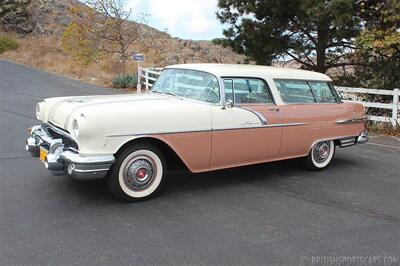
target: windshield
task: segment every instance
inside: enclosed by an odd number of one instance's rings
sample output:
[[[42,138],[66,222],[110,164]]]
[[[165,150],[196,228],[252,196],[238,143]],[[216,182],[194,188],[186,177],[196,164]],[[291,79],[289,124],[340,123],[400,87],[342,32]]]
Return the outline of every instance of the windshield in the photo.
[[[152,89],[152,92],[168,94],[210,103],[218,103],[220,100],[220,91],[218,81],[216,77],[208,73],[194,70],[172,69],[167,69],[163,71]]]

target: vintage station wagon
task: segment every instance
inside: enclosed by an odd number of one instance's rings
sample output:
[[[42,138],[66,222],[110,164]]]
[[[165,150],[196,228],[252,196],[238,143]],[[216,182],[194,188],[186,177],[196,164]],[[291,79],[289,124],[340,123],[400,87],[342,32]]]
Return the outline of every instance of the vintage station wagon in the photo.
[[[144,199],[154,195],[160,188],[165,178],[167,169],[187,169],[194,173],[300,157],[305,157],[305,164],[312,170],[323,169],[329,165],[333,158],[336,146],[345,147],[365,142],[369,139],[364,125],[365,115],[362,104],[343,103],[334,88],[331,79],[324,74],[301,70],[248,65],[197,64],[166,66],[150,92],[143,94],[49,98],[37,104],[36,116],[43,124],[30,128],[30,135],[26,142],[26,148],[32,155],[37,156],[54,175],[69,175],[78,179],[106,178],[111,191],[117,196],[126,200]]]

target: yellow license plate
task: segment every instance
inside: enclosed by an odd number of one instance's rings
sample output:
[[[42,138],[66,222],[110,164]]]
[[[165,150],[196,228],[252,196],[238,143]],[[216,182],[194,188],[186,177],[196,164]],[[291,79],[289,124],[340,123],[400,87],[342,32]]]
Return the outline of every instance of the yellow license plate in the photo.
[[[40,159],[41,161],[45,161],[48,154],[48,151],[41,147],[40,148]]]

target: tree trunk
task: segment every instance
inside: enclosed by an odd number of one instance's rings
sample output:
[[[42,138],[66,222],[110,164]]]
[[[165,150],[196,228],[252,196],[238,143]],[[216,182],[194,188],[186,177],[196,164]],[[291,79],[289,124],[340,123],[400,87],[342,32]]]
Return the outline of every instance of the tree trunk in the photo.
[[[317,60],[316,71],[321,73],[325,73],[326,72],[325,61],[326,54],[325,52],[325,48],[323,47],[317,47]]]
[[[121,65],[123,75],[124,74],[126,74],[126,56],[124,55],[122,55],[122,58],[121,56],[122,60]]]
[[[322,25],[324,26],[318,26],[317,34],[318,34],[317,40],[318,40],[316,47],[317,58],[316,71],[321,73],[325,73],[327,69],[326,68],[326,48],[328,43],[329,33],[329,28],[325,27],[327,25]]]

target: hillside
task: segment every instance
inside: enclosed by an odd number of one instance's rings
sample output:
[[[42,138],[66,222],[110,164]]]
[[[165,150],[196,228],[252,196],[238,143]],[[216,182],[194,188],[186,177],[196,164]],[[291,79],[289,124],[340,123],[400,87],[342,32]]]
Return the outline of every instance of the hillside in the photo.
[[[17,40],[21,47],[17,50],[4,53],[0,57],[49,71],[60,73],[68,76],[100,84],[108,84],[118,71],[118,64],[111,59],[84,67],[73,61],[71,57],[63,51],[61,44],[61,38],[64,30],[70,21],[68,10],[75,5],[83,5],[77,0],[0,0],[0,32]],[[224,48],[213,44],[209,41],[195,41],[176,38],[152,28],[148,27],[149,30],[162,37],[165,44],[162,49],[150,50],[146,55],[144,66],[162,66],[180,63],[204,62],[227,63],[241,63],[246,59],[229,48]],[[131,72],[136,71],[134,62],[130,62],[127,69]],[[143,40],[144,42],[153,40]]]

